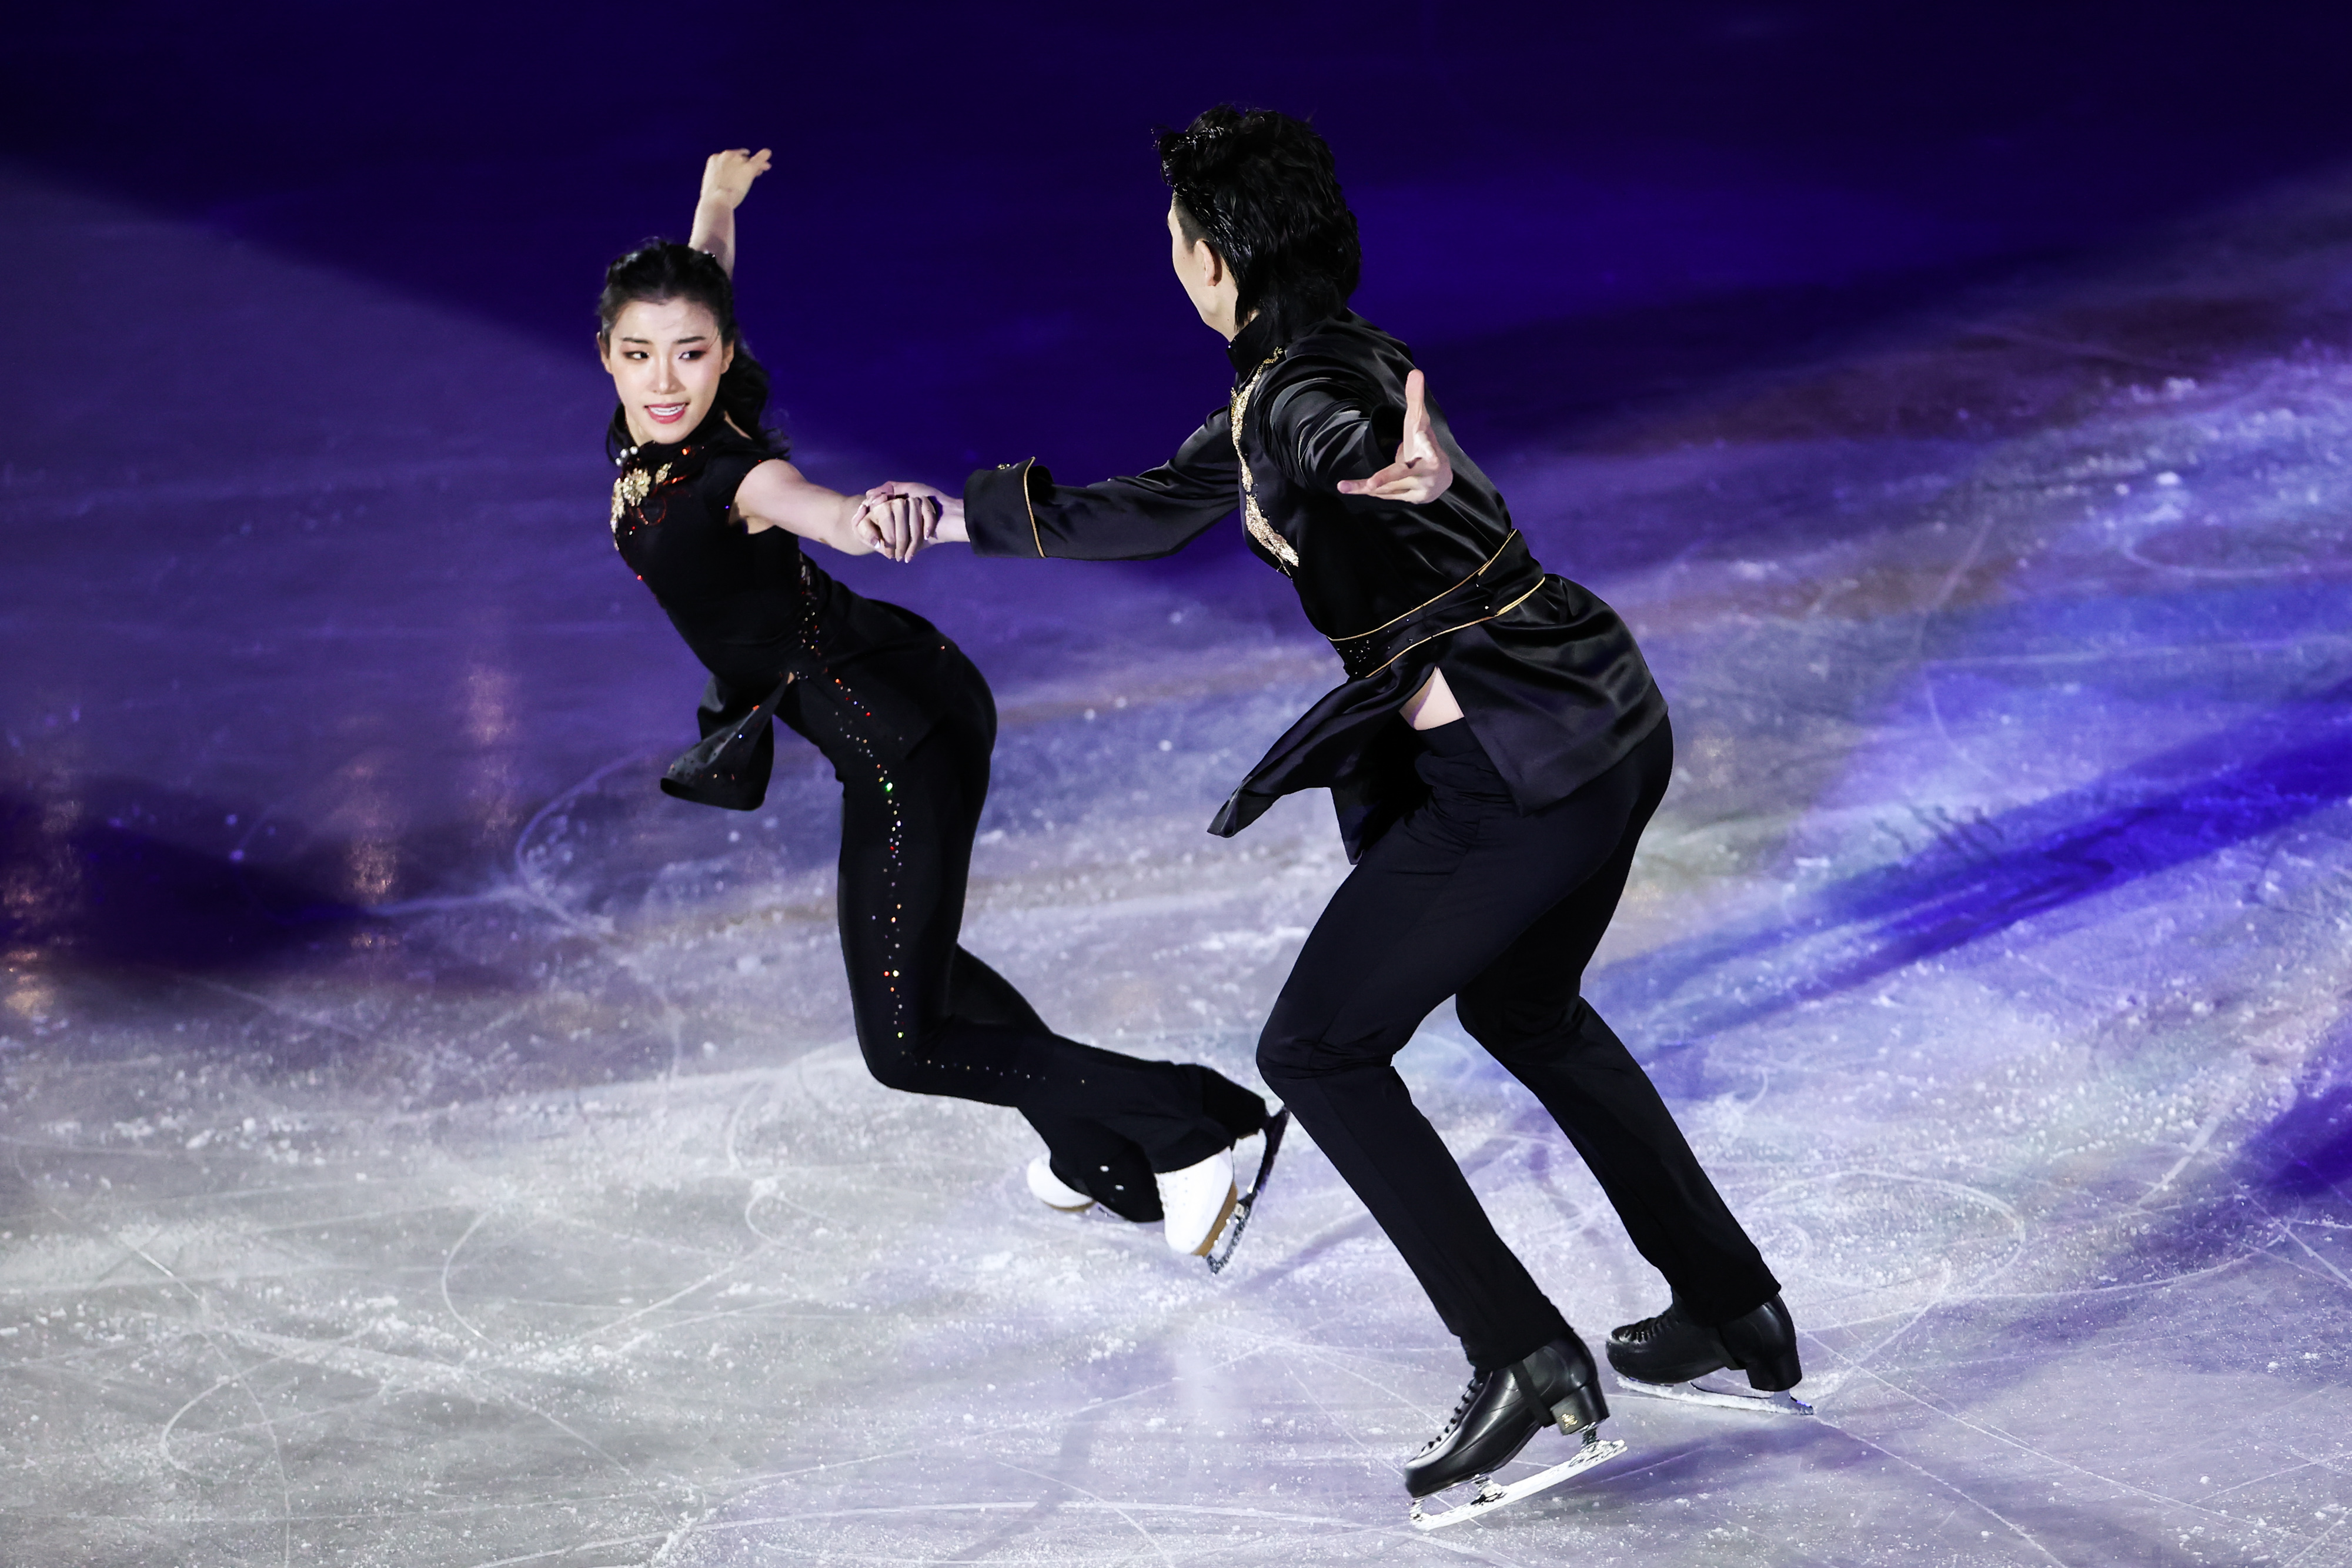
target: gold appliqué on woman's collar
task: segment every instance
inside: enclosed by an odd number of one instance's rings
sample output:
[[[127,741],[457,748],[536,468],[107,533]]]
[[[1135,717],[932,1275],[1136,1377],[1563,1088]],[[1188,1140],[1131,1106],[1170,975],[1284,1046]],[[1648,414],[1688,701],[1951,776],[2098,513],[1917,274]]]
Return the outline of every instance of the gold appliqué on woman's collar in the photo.
[[[652,488],[667,481],[671,466],[666,464],[650,474],[641,468],[627,468],[616,479],[613,488],[611,510],[611,528],[616,538],[621,521],[628,509],[641,504]]]
[[[1239,467],[1244,518],[1248,532],[1276,559],[1287,575],[1300,565],[1297,549],[1268,523],[1255,501],[1253,472],[1242,446],[1241,431],[1251,398],[1266,370],[1283,357],[1284,350],[1278,349],[1266,358],[1234,393],[1230,406],[1230,431]]]

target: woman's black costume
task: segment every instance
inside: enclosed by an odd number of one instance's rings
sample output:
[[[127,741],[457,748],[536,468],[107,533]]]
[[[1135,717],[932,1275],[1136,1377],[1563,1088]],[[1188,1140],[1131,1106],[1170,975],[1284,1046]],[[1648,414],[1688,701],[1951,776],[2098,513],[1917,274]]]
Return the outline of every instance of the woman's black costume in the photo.
[[[1131,1219],[1161,1218],[1153,1173],[1182,1169],[1258,1131],[1266,1118],[1263,1100],[1203,1066],[1142,1061],[1055,1036],[1010,984],[958,946],[971,844],[985,797],[995,728],[994,703],[977,669],[931,624],[900,607],[866,599],[834,581],[782,528],[751,533],[734,514],[735,493],[751,469],[782,453],[745,436],[716,411],[682,442],[631,447],[617,413],[609,444],[621,452],[611,511],[614,544],[711,674],[698,711],[703,741],[670,766],[661,788],[682,799],[748,811],[763,801],[773,757],[772,717],[809,739],[830,761],[845,792],[837,913],[860,1047],[873,1076],[889,1087],[1016,1107],[1047,1144],[1055,1176]]]
[[[1328,786],[1355,868],[1309,936],[1260,1040],[1259,1067],[1397,1245],[1478,1372],[1511,1366],[1569,1332],[1565,1320],[1493,1229],[1466,1180],[1390,1064],[1424,1017],[1451,995],[1465,1029],[1538,1096],[1593,1171],[1639,1249],[1699,1323],[1727,1323],[1775,1299],[1780,1288],[1626,1048],[1580,994],[1580,977],[1622,894],[1636,842],[1666,789],[1673,752],[1664,704],[1622,620],[1583,587],[1543,572],[1513,527],[1501,497],[1429,410],[1455,476],[1447,493],[1425,507],[1339,494],[1336,485],[1384,468],[1402,439],[1409,350],[1352,313],[1340,312],[1281,342],[1263,315],[1232,341],[1232,398],[1160,468],[1087,486],[1061,486],[1034,460],[973,475],[964,492],[971,542],[983,554],[1110,559],[1167,555],[1241,506],[1252,551],[1295,580],[1307,617],[1333,644],[1349,678],[1312,707],[1244,779],[1210,830],[1234,834],[1286,792]],[[1465,720],[1415,733],[1398,713],[1434,670],[1442,670]]]

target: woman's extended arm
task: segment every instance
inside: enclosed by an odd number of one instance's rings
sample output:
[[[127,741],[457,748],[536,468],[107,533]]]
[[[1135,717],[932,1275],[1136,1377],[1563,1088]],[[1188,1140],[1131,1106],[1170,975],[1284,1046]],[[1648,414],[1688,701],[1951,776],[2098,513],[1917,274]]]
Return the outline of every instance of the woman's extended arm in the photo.
[[[735,511],[749,532],[756,533],[775,527],[850,555],[870,554],[894,539],[910,545],[936,526],[938,505],[926,497],[909,495],[885,497],[844,496],[807,480],[792,463],[773,458],[756,466],[744,477],[735,495]],[[889,549],[895,559],[914,553],[907,547],[904,555]]]
[[[735,210],[746,195],[753,181],[770,167],[771,150],[763,149],[755,153],[740,149],[718,152],[708,158],[688,246],[713,256],[731,277],[735,258]]]

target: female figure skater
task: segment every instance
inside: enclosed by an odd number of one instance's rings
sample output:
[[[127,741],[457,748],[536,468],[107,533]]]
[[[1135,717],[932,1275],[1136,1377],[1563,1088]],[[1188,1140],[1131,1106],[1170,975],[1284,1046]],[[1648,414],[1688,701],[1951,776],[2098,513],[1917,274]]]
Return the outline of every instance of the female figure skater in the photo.
[[[910,535],[920,501],[847,498],[804,479],[764,422],[769,378],[740,340],[731,297],[735,210],[770,156],[734,150],[709,159],[689,245],[653,241],[610,264],[599,302],[599,353],[619,396],[606,441],[619,466],[610,510],[614,544],[711,674],[699,713],[703,742],[670,766],[662,789],[687,800],[751,810],[764,799],[778,719],[815,745],[832,764],[845,793],[837,914],[861,1051],[875,1078],[890,1087],[1017,1108],[1048,1146],[1029,1168],[1031,1191],[1051,1206],[1077,1211],[1096,1202],[1133,1221],[1160,1220],[1172,1249],[1203,1255],[1238,1237],[1231,1152],[1236,1139],[1270,1132],[1264,1101],[1206,1067],[1134,1059],[1055,1036],[1012,986],[957,945],[972,841],[985,795],[996,719],[991,694],[973,664],[923,618],[841,587],[803,553],[802,538],[855,556]]]
[[[923,486],[892,484],[875,495],[941,499],[930,533],[993,555],[1110,559],[1167,555],[1239,507],[1254,554],[1294,579],[1308,620],[1332,642],[1349,678],[1302,717],[1242,783],[1210,831],[1235,833],[1285,793],[1328,786],[1355,867],[1307,938],[1260,1039],[1259,1068],[1382,1226],[1463,1345],[1474,1373],[1447,1427],[1404,1468],[1417,1522],[1447,1522],[1476,1509],[1424,1516],[1418,1499],[1476,1479],[1480,1507],[1519,1497],[1617,1450],[1593,1436],[1608,1411],[1588,1349],[1493,1228],[1464,1175],[1391,1064],[1427,1013],[1453,996],[1464,1028],[1535,1093],[1589,1165],[1639,1249],[1672,1287],[1667,1311],[1612,1333],[1607,1353],[1629,1387],[1694,1397],[1675,1385],[1733,1366],[1765,1396],[1704,1394],[1794,1410],[1800,1356],[1778,1282],[1702,1169],[1645,1073],[1579,990],[1672,769],[1666,707],[1622,620],[1586,589],[1540,570],[1493,486],[1454,444],[1405,347],[1346,308],[1360,266],[1358,235],[1322,138],[1296,119],[1220,106],[1160,142],[1173,268],[1202,319],[1227,340],[1234,392],[1167,464],[1143,476],[1060,486],[1034,459],[973,475],[959,504]],[[1576,1458],[1507,1490],[1484,1479],[1552,1421],[1586,1444]]]

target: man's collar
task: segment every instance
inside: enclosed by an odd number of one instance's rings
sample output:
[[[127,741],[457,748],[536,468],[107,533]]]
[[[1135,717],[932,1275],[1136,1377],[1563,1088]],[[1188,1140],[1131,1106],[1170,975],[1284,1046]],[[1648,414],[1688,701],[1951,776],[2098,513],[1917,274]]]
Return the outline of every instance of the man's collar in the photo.
[[[1227,345],[1228,359],[1238,375],[1245,375],[1253,371],[1281,345],[1274,341],[1274,318],[1269,312],[1259,311]]]

